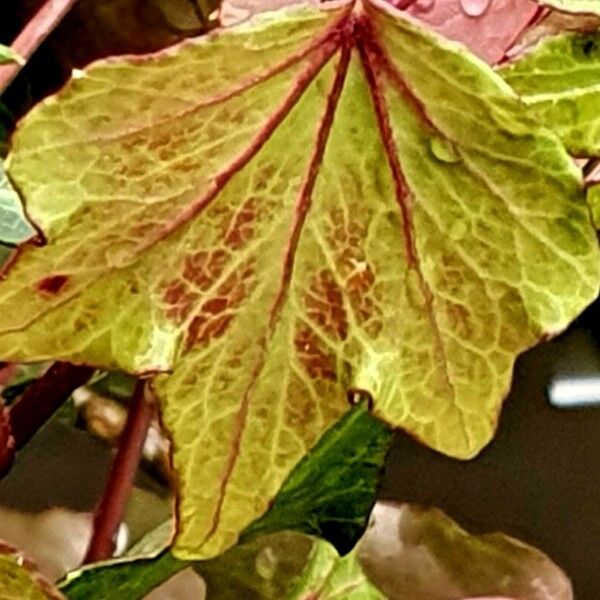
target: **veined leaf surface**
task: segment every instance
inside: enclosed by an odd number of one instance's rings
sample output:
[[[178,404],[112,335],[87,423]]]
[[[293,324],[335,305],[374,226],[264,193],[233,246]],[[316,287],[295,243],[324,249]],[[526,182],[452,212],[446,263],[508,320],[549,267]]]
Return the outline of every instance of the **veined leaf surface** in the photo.
[[[546,126],[556,131],[569,151],[575,156],[594,156],[600,154],[600,120],[598,108],[600,104],[600,33],[568,33],[544,39],[521,58],[503,67],[499,72],[505,80],[523,99],[531,108],[533,116]]]
[[[179,530],[174,551],[179,558],[208,558],[234,543],[240,531],[264,511],[288,473],[330,424],[347,410],[347,390],[363,389],[373,397],[375,414],[448,455],[471,458],[491,439],[517,353],[564,328],[597,295],[600,261],[579,173],[554,135],[531,120],[511,89],[483,62],[386,4],[377,1],[297,8],[263,15],[238,26],[145,58],[110,60],[97,64],[25,118],[14,139],[10,173],[26,197],[28,213],[47,235],[48,244],[40,249],[24,248],[0,286],[0,359],[33,361],[54,358],[141,373],[168,371],[155,379],[164,420],[171,432],[180,487]]]

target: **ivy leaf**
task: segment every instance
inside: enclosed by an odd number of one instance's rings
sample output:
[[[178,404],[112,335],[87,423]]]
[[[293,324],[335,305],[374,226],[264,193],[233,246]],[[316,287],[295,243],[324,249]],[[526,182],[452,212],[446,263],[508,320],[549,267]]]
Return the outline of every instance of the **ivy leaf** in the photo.
[[[446,600],[456,598],[499,596],[525,600],[573,600],[573,590],[570,582],[561,569],[540,551],[513,538],[499,533],[479,535],[471,535],[439,510],[407,504],[378,503],[373,512],[371,526],[361,541],[357,551],[361,566],[366,576],[391,600]]]
[[[499,62],[516,40],[531,22],[540,8],[535,0],[418,0],[409,4],[408,11],[417,18],[427,23],[433,28],[448,38],[462,42],[476,54],[491,64]]]
[[[0,599],[5,600],[60,600],[65,598],[56,589],[37,572],[34,564],[10,546],[0,542]]]
[[[265,511],[284,479],[325,430],[346,411],[348,390],[363,390],[372,396],[375,414],[438,450],[463,459],[474,456],[491,439],[517,354],[562,329],[598,294],[600,259],[579,173],[555,136],[532,121],[508,86],[483,62],[383,2],[303,7],[261,15],[241,25],[148,57],[100,62],[25,118],[14,139],[10,173],[26,198],[28,213],[47,235],[47,246],[23,249],[0,285],[0,358],[13,361],[58,359],[135,373],[169,372],[154,379],[164,420],[171,433],[180,489],[175,556],[192,559],[214,556],[233,544],[246,526]]]
[[[598,117],[598,107],[600,103],[600,33],[581,34],[569,33],[544,39],[524,56],[500,69],[500,74],[531,108],[533,116],[546,126],[556,131],[569,151],[576,156],[592,156],[600,154],[600,121]]]
[[[245,530],[241,538],[248,542],[240,554],[246,556],[248,552],[259,552],[271,534],[289,530],[322,536],[341,552],[348,552],[362,535],[375,498],[379,477],[392,436],[392,432],[369,414],[367,404],[363,401],[350,410],[343,418],[324,434],[315,447],[296,467],[284,483],[268,512]],[[170,523],[165,523],[146,536],[128,553],[130,558],[87,568],[71,573],[61,587],[70,600],[102,600],[110,589],[112,600],[133,600],[143,597],[156,586],[188,566],[188,562],[178,560],[166,549],[171,538],[172,528]],[[211,568],[213,573],[230,569],[228,560],[218,557],[213,567],[204,563],[198,567],[204,575]],[[240,552],[232,551],[233,560],[239,562]]]
[[[36,236],[36,232],[25,216],[20,199],[7,177],[1,162],[0,164],[0,243],[7,245],[16,245]]]
[[[540,4],[562,11],[570,13],[593,14],[600,15],[600,0],[538,0]]]

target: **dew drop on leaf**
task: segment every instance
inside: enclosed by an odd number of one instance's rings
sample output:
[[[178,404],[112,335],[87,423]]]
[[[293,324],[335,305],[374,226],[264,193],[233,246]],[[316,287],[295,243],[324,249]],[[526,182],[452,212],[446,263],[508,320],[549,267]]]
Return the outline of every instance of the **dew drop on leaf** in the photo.
[[[491,0],[460,0],[461,9],[467,16],[474,17],[478,17],[483,15],[488,9],[491,3]]]
[[[452,143],[446,139],[437,137],[430,139],[430,149],[435,158],[444,163],[455,163],[461,160],[458,152]]]

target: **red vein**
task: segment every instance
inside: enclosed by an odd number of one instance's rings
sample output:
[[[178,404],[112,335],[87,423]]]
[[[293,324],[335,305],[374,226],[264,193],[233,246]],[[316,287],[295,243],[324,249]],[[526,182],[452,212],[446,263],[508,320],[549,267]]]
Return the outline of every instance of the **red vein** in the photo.
[[[335,112],[343,87],[351,55],[351,47],[346,43],[342,49],[333,84],[328,96],[325,109],[319,125],[315,146],[305,177],[296,202],[294,218],[292,224],[288,243],[284,251],[280,284],[271,307],[266,331],[261,342],[262,354],[253,371],[234,423],[233,438],[224,473],[219,486],[219,498],[213,514],[212,525],[204,539],[204,543],[214,535],[219,523],[227,487],[238,459],[243,435],[248,415],[252,393],[265,364],[267,352],[267,346],[273,335],[291,283],[297,247],[311,205],[314,188],[321,165],[334,118]]]
[[[447,358],[441,330],[434,311],[434,298],[432,290],[423,273],[416,244],[414,224],[412,218],[409,187],[400,163],[387,108],[378,78],[382,70],[386,70],[386,62],[382,50],[373,40],[373,34],[368,23],[360,22],[356,41],[368,84],[370,89],[381,137],[396,190],[396,199],[402,215],[404,237],[409,268],[414,268],[419,280],[419,284],[425,300],[426,311],[435,340],[439,359],[443,365],[445,382],[450,390],[455,391],[449,375]],[[406,98],[429,124],[430,120],[411,92]],[[410,92],[402,80],[403,88]]]
[[[175,218],[163,228],[150,240],[136,249],[135,253],[145,251],[174,232],[189,221],[197,216],[210,205],[230,180],[248,164],[267,142],[277,128],[287,116],[303,94],[306,89],[328,61],[339,48],[339,32],[329,38],[316,50],[317,56],[296,78],[286,97],[253,138],[247,147],[222,170],[215,175],[208,189],[204,194],[185,209]]]
[[[287,116],[301,97],[306,89],[324,66],[339,48],[341,32],[338,21],[338,28],[335,33],[323,40],[320,47],[315,49],[315,56],[304,70],[297,75],[289,91],[279,106],[266,121],[244,150],[223,169],[215,175],[206,192],[199,198],[186,208],[174,219],[164,227],[152,238],[137,247],[133,252],[134,257],[151,248],[197,216],[211,204],[231,179],[247,165],[268,141],[274,132]],[[24,324],[6,329],[5,332],[22,331],[51,312],[70,302],[81,294],[83,290],[79,289],[63,296],[62,300],[53,305],[50,309],[39,313]],[[7,274],[25,246],[20,247],[4,266],[0,270],[0,280]],[[125,265],[113,265],[106,270],[105,274],[119,267]]]
[[[311,55],[329,42],[338,38],[340,28],[347,17],[347,10],[343,15],[328,26],[321,35],[315,37],[309,44],[290,54],[282,61],[270,67],[243,80],[229,89],[216,93],[181,111],[169,114],[167,118],[157,121],[113,135],[88,139],[87,142],[108,142],[120,140],[172,122],[193,114],[201,109],[217,105],[242,94],[252,88],[268,81]],[[59,148],[61,144],[51,146],[52,150]],[[202,41],[210,41],[212,36],[207,36]],[[135,61],[136,57],[131,60]]]

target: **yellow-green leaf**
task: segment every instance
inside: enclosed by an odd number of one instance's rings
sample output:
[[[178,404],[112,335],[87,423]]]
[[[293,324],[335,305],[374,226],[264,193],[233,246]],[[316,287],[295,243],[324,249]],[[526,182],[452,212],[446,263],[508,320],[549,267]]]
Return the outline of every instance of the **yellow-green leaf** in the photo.
[[[522,57],[502,67],[499,72],[504,79],[523,99],[531,108],[532,116],[559,135],[569,151],[576,156],[592,156],[600,154],[600,115],[598,109],[600,105],[600,33],[581,34],[569,33],[544,39]]]
[[[596,14],[600,15],[600,0],[538,0],[539,4],[562,11],[570,13],[592,14]]]
[[[35,110],[23,122],[14,139],[10,173],[26,198],[28,213],[48,236],[45,248],[25,248],[0,285],[0,358],[7,360],[67,359],[136,373],[166,371],[155,379],[164,421],[172,434],[175,466],[180,486],[179,528],[174,551],[179,558],[211,557],[234,543],[240,531],[264,511],[290,471],[330,424],[348,410],[347,391],[361,389],[372,395],[375,414],[440,451],[465,459],[474,455],[491,439],[517,354],[562,329],[598,294],[600,258],[578,171],[555,136],[531,120],[510,88],[484,63],[379,0],[369,2],[303,7],[262,15],[243,24],[151,56],[99,62]]]
[[[12,548],[0,541],[0,599],[5,600],[60,600],[65,598],[56,589],[37,572],[33,563]]]
[[[596,227],[596,228],[600,229],[600,186],[597,182],[593,185],[589,187],[587,196],[593,221]]]

